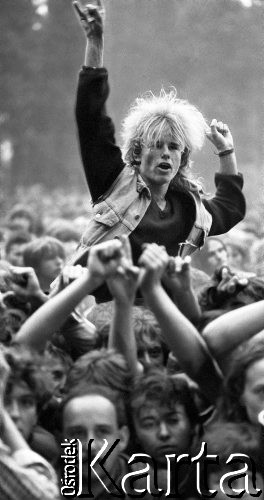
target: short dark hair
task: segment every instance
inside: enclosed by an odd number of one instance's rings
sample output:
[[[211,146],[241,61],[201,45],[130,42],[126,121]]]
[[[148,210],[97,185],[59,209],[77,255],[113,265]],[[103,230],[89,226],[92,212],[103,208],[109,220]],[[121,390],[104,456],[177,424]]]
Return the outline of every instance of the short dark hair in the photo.
[[[64,259],[65,257],[65,251],[63,245],[60,241],[55,238],[48,236],[43,236],[32,241],[25,246],[23,254],[25,266],[29,266],[37,269],[41,262],[43,260],[57,256],[59,256]]]
[[[186,380],[175,375],[169,375],[162,370],[154,369],[146,375],[139,376],[136,380],[130,398],[130,405],[133,412],[137,411],[147,402],[152,402],[159,406],[164,406],[169,408],[173,407],[177,403],[181,404],[185,409],[188,418],[191,424],[196,425],[199,421],[199,417],[198,412],[193,395]]]
[[[58,360],[62,363],[66,370],[68,370],[72,367],[73,363],[71,356],[64,350],[56,346],[51,342],[48,342],[45,350],[44,354],[54,359]]]

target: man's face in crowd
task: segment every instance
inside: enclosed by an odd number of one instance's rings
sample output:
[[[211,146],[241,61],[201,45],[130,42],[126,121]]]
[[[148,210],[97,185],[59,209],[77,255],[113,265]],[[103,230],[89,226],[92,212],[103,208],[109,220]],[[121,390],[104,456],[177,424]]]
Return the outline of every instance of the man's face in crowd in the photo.
[[[104,443],[105,438],[108,443],[108,449],[113,444],[116,439],[120,439],[119,443],[113,450],[105,462],[106,471],[113,471],[117,463],[119,454],[126,447],[128,438],[126,426],[120,427],[118,425],[117,416],[115,407],[112,402],[103,396],[99,395],[84,395],[70,400],[65,406],[63,416],[63,423],[64,437],[70,439],[77,438],[81,441],[83,449],[83,454],[82,458],[83,464],[83,477],[86,478],[88,473],[88,444],[89,440],[93,439],[92,450],[92,459],[100,451]],[[98,474],[102,475],[101,467]]]
[[[154,367],[163,368],[165,363],[163,350],[161,344],[158,339],[152,339],[147,335],[143,335],[142,341],[138,342],[138,359],[144,367]]]
[[[7,261],[11,263],[12,265],[22,267],[23,265],[23,250],[25,245],[24,243],[22,244],[16,243],[11,246],[7,255],[6,256]]]
[[[10,393],[6,397],[6,407],[9,414],[16,425],[18,429],[26,440],[28,440],[33,430],[34,426],[37,422],[37,404],[36,399],[34,394],[30,388],[25,382],[21,381],[20,383],[16,383],[12,388]]]
[[[191,425],[186,413],[184,406],[180,403],[175,403],[170,406],[161,406],[159,402],[145,402],[134,410],[133,420],[137,439],[141,446],[144,452],[148,454],[159,463],[166,466],[165,454],[174,454],[188,453],[192,437],[192,432]]]
[[[47,355],[45,356],[46,364],[46,368],[50,375],[51,379],[51,383],[53,384],[52,391],[52,392],[55,396],[60,397],[63,393],[63,391],[67,376],[67,371],[66,367],[62,361],[58,358],[51,356]]]
[[[37,270],[37,274],[40,280],[42,279],[50,282],[51,283],[58,275],[61,271],[63,266],[64,260],[61,256],[57,255],[52,257],[43,259],[40,263],[40,264]]]

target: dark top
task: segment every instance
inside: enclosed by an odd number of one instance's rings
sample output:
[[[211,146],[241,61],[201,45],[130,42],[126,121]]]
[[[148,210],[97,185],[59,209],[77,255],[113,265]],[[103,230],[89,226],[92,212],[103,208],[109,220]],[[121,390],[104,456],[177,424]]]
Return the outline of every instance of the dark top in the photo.
[[[96,203],[100,197],[109,189],[116,178],[124,167],[120,148],[115,144],[114,126],[111,120],[106,114],[105,104],[109,93],[107,69],[103,68],[88,68],[84,67],[80,73],[76,106],[76,114],[82,160],[87,181],[93,202]],[[171,185],[166,196],[167,202],[165,210],[161,210],[153,199],[140,223],[130,236],[133,258],[135,264],[141,252],[141,244],[147,242],[155,242],[166,247],[168,254],[175,256],[178,252],[179,243],[185,241],[193,225],[195,218],[195,211],[194,202],[187,192],[183,192]],[[225,175],[217,173],[215,177],[216,193],[213,198],[203,200],[204,206],[212,216],[212,224],[209,236],[225,233],[242,220],[245,214],[245,200],[242,193],[243,179],[241,175]],[[102,286],[95,295],[99,303],[111,299],[111,295],[106,292],[106,286]]]

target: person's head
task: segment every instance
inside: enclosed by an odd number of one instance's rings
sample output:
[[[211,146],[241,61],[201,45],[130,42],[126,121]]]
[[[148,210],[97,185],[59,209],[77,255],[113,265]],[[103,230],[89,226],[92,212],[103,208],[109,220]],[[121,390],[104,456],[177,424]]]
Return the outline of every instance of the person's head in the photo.
[[[41,222],[37,219],[32,208],[24,205],[19,204],[15,205],[8,215],[7,221],[7,225],[12,231],[16,231],[20,230],[36,234],[40,234],[41,230],[42,230],[41,226]]]
[[[247,270],[248,260],[249,255],[248,254],[248,250],[246,244],[247,243],[243,244],[237,241],[227,241],[226,244],[227,253],[228,257],[228,263],[232,270],[232,268],[234,268],[243,270]]]
[[[205,245],[205,249],[208,268],[210,273],[224,265],[227,265],[228,261],[227,253],[227,249],[223,241],[218,238],[212,237],[207,239]]]
[[[75,250],[80,239],[81,233],[75,228],[74,223],[64,219],[57,219],[47,228],[46,233],[48,235],[58,239],[62,242],[65,250],[66,258],[71,256]]]
[[[92,384],[108,386],[113,390],[118,391],[124,395],[128,393],[132,382],[132,375],[129,370],[125,358],[114,350],[102,349],[100,350],[94,350],[81,356],[76,360],[69,373],[67,379],[66,388],[72,388],[78,385],[82,382],[88,384]]]
[[[6,388],[5,395],[5,405],[8,412],[24,438],[28,441],[37,422],[38,414],[38,410],[41,405],[49,395],[49,379],[46,372],[43,368],[42,359],[36,354],[20,346],[9,348],[5,355],[11,369]]]
[[[49,343],[45,351],[45,358],[46,368],[50,375],[53,387],[51,387],[52,392],[56,397],[60,397],[63,394],[66,381],[67,375],[73,363],[71,358],[66,352],[50,343]]]
[[[45,236],[44,237],[38,238],[27,244],[24,248],[23,257],[25,266],[33,267],[39,280],[41,287],[46,291],[52,282],[58,275],[62,269],[65,258],[65,252],[62,243],[54,237]]]
[[[23,251],[26,244],[32,240],[32,236],[28,232],[22,231],[16,232],[10,234],[5,244],[5,257],[8,262],[15,266],[23,266]]]
[[[156,370],[146,375],[139,377],[131,394],[131,411],[136,443],[138,442],[141,450],[153,457],[158,463],[162,465],[166,462],[165,455],[172,453],[180,454],[189,452],[196,434],[198,421],[198,412],[193,397],[186,380],[169,375],[160,370]]]
[[[12,287],[14,276],[11,265],[8,261],[0,260],[0,288],[2,308],[6,322],[4,330],[0,333],[3,334],[2,342],[4,338],[7,343],[10,343],[13,337],[18,331],[29,316],[31,311],[29,303],[24,300],[17,294],[12,291]]]
[[[156,321],[148,317],[139,316],[134,318],[133,324],[137,347],[137,353],[138,361],[147,369],[155,367],[159,368],[163,368],[166,364],[168,356],[168,349],[161,336],[161,330]]]
[[[240,351],[239,349],[234,357],[225,381],[223,397],[220,406],[220,410],[224,417],[229,420],[239,422],[245,421],[254,424],[258,424],[258,413],[264,409],[264,339],[253,339],[248,343]]]
[[[201,148],[205,137],[206,123],[201,113],[193,106],[186,101],[178,98],[175,88],[167,93],[163,88],[158,96],[150,93],[143,97],[136,99],[123,123],[123,155],[126,162],[130,165],[138,168],[141,175],[148,185],[156,184],[160,185],[167,184],[176,176],[175,180],[190,177],[190,153]]]
[[[123,401],[119,394],[107,387],[98,385],[89,385],[80,383],[67,396],[62,403],[62,426],[64,438],[73,439],[79,439],[82,444],[83,476],[86,477],[88,470],[87,464],[88,456],[88,444],[91,439],[94,440],[91,446],[92,454],[93,459],[101,449],[106,438],[109,447],[118,439],[120,440],[108,458],[106,463],[107,470],[111,473],[116,467],[119,455],[127,446],[129,435],[127,424],[126,411]]]
[[[225,480],[224,491],[219,488],[221,478],[224,474],[229,473],[238,469],[237,463],[230,462],[230,456],[233,454],[242,454],[252,459],[256,467],[257,474],[256,475],[257,486],[263,490],[263,480],[261,477],[261,472],[263,468],[263,451],[260,436],[260,428],[254,427],[247,423],[222,422],[221,420],[207,426],[203,439],[207,443],[208,449],[208,454],[213,455],[218,455],[219,459],[219,464],[214,467],[212,466],[208,468],[208,485],[210,489],[214,489],[218,491],[216,498],[222,500],[226,500],[227,496],[231,496],[235,494],[235,489],[243,488],[245,484],[245,477],[236,478],[230,484]],[[249,473],[249,486],[252,480],[251,473],[251,464],[245,457],[245,463],[249,464],[248,475]],[[253,495],[245,493],[242,498],[250,499]]]

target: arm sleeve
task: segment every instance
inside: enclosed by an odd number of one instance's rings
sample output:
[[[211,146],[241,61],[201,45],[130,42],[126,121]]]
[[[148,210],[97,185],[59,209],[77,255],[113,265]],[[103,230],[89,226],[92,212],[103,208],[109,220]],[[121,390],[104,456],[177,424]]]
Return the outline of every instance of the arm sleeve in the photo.
[[[0,498],[7,500],[38,500],[59,500],[60,496],[55,473],[52,467],[41,457],[29,449],[25,450],[20,450],[11,455],[7,452],[6,448],[1,446],[0,449]]]
[[[216,191],[215,196],[211,199],[203,201],[205,208],[209,211],[212,216],[212,225],[209,234],[211,236],[226,233],[239,222],[244,219],[246,208],[246,204],[244,196],[242,192],[243,182],[243,177],[241,174],[235,175],[226,175],[217,173],[215,177]]]
[[[84,67],[80,73],[77,93],[76,110],[76,116],[79,139],[80,149],[85,175],[93,202],[96,202],[110,187],[116,178],[122,170],[124,166],[120,149],[115,143],[115,133],[114,126],[111,119],[106,114],[105,103],[109,93],[108,76],[106,68],[92,68]]]

